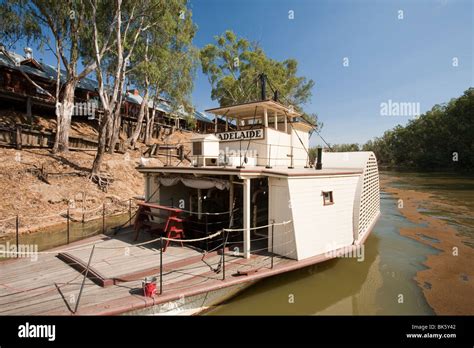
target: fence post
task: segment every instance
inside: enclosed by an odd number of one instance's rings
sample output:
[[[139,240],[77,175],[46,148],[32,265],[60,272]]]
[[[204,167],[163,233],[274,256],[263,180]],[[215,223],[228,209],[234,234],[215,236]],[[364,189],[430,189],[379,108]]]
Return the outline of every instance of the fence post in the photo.
[[[102,232],[104,235],[106,231],[105,228],[106,228],[105,225],[105,203],[103,203],[103,207],[102,222]]]
[[[163,290],[162,287],[162,281],[163,265],[162,261],[163,257],[163,237],[160,237],[160,295],[161,295]]]
[[[67,212],[67,244],[71,243],[70,242],[70,209],[68,205]]]
[[[223,235],[222,258],[222,263],[223,279],[221,280],[225,280],[225,246],[226,242],[225,235],[225,231],[223,231]]]
[[[85,193],[83,190],[82,195],[82,224],[86,223],[85,222],[85,202],[86,200]]]
[[[272,227],[271,234],[272,238],[271,245],[271,253],[272,251],[271,260],[271,269],[273,269],[274,263],[274,249],[273,251],[274,245],[274,223],[272,223]]]
[[[18,259],[19,255],[19,216],[17,213],[16,220],[16,256]]]
[[[83,279],[78,297],[75,308],[74,313],[75,314],[76,314],[78,309],[83,289],[85,282],[86,277],[87,277],[91,262],[93,254],[95,249],[95,245],[93,245],[89,259],[88,263]]]
[[[205,235],[207,238],[208,234],[208,215],[206,212],[205,219]],[[206,251],[209,250],[209,240],[210,239],[206,238]]]
[[[16,133],[15,137],[16,147],[17,150],[22,150],[22,129],[21,125],[17,125],[16,128]]]
[[[131,202],[131,198],[129,198],[129,226],[131,226],[132,213]]]

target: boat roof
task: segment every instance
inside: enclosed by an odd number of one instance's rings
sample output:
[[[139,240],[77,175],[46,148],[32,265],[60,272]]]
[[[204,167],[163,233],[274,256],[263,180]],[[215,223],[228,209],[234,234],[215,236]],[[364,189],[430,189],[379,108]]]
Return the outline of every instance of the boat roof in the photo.
[[[293,109],[273,100],[268,99],[266,100],[238,104],[215,108],[204,110],[207,112],[217,115],[227,115],[234,118],[245,119],[245,118],[262,117],[264,113],[264,107],[269,111],[275,111],[279,113],[279,115],[286,114],[288,118],[297,117],[302,115]]]
[[[363,168],[325,168],[318,170],[311,168],[297,168],[291,169],[287,167],[279,166],[268,168],[261,166],[247,166],[243,168],[212,166],[193,167],[149,166],[142,166],[136,168],[139,172],[146,173],[170,173],[179,174],[228,175],[251,176],[263,176],[286,177],[298,177],[302,176],[307,177],[328,176],[349,175],[359,175],[363,173]]]

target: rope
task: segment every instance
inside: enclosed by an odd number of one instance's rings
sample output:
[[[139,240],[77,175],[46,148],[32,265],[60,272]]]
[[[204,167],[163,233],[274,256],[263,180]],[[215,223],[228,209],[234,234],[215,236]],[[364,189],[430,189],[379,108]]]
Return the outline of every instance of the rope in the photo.
[[[303,117],[300,118],[306,123],[312,127],[313,131],[317,132],[316,133],[322,140],[331,151],[332,151],[332,149],[331,147],[325,140],[321,135],[317,129],[317,127]],[[284,98],[288,105],[292,105],[293,103],[290,102],[286,97],[287,96],[282,95],[283,99]],[[273,91],[273,85],[267,76],[267,80]]]
[[[300,137],[294,128],[292,122],[289,122],[290,125],[294,132],[297,136],[298,139],[303,147],[303,148],[307,154],[307,165],[309,165],[309,156],[310,156],[309,152],[306,148]],[[284,111],[286,118],[287,114],[286,111]]]
[[[289,220],[287,221],[286,221],[278,223],[274,223],[262,226],[254,227],[250,228],[232,229],[223,229],[223,231],[230,232],[240,232],[248,230],[253,230],[260,229],[272,226],[277,226],[289,224],[293,220]]]

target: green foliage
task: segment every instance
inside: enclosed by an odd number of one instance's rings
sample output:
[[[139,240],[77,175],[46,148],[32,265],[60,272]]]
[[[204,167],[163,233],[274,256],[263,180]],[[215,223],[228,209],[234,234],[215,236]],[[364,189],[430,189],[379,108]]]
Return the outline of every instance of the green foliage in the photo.
[[[309,162],[311,163],[315,163],[317,155],[317,147],[312,147],[308,149]]]
[[[282,62],[269,58],[259,46],[243,38],[239,38],[231,31],[226,31],[223,35],[215,37],[216,44],[208,44],[200,51],[200,56],[203,73],[207,75],[212,86],[211,98],[217,100],[221,106],[247,102],[260,99],[260,91],[257,86],[259,73],[264,73],[268,76],[269,85],[266,90],[266,98],[273,98],[271,87],[278,90],[281,99],[298,109],[311,98],[311,90],[314,86],[314,82],[303,77],[296,76],[298,64],[295,59],[288,59]]]
[[[356,152],[361,150],[360,145],[355,143],[353,144],[339,144],[331,145],[331,152]],[[315,163],[315,162],[317,155],[317,148],[319,147],[313,147],[309,148],[309,155],[310,163]]]
[[[9,50],[15,47],[15,44],[25,37],[28,44],[34,40],[38,40],[42,38],[41,32],[41,28],[37,19],[33,16],[31,12],[27,10],[24,1],[17,1],[5,0],[0,3],[0,43],[6,46]]]
[[[192,20],[191,12],[187,7],[187,1],[181,0],[173,1],[167,1],[159,6],[159,11],[154,9],[152,22],[160,23],[143,33],[137,43],[136,51],[131,60],[131,65],[129,81],[140,89],[144,89],[147,81],[151,88],[152,95],[170,100],[175,107],[188,103],[193,84],[198,57],[198,51],[191,43],[196,31],[196,27]]]
[[[189,130],[193,130],[195,129],[197,125],[197,121],[195,117],[194,117],[192,113],[188,114],[186,114],[184,118],[186,122],[187,127]]]
[[[331,148],[332,152],[347,152],[360,151],[360,149],[359,144],[354,143],[352,144],[341,144],[331,145]]]
[[[376,138],[363,145],[362,150],[367,151],[373,151],[376,155],[380,164],[384,166],[428,170],[474,170],[474,88],[468,88],[463,95],[442,105],[436,105],[430,110],[416,119],[410,120],[405,127],[399,126],[385,132],[382,137]]]

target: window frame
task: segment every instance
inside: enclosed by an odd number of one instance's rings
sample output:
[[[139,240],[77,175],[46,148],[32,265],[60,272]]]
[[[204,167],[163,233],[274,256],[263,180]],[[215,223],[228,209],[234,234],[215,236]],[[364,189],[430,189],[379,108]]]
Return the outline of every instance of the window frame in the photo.
[[[334,205],[334,198],[333,191],[322,191],[323,203],[324,206]],[[328,199],[326,198],[326,194],[328,194]]]

